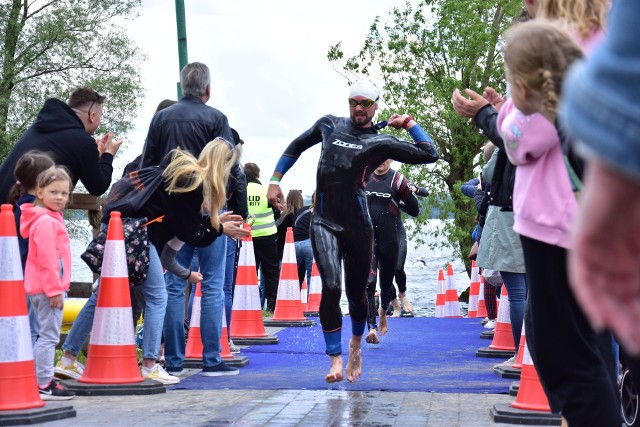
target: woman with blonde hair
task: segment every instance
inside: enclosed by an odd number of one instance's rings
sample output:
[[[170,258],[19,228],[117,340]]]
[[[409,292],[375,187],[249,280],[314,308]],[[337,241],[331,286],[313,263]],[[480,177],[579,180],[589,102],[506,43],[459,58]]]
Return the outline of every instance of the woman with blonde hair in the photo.
[[[146,280],[141,285],[145,298],[142,361],[142,376],[166,384],[179,383],[179,378],[168,374],[156,361],[158,357],[165,313],[167,308],[167,292],[159,253],[171,241],[181,247],[182,241],[198,247],[207,246],[223,234],[238,239],[248,236],[249,232],[240,227],[242,220],[241,216],[228,212],[218,215],[226,200],[225,184],[238,152],[223,138],[216,138],[205,146],[197,159],[190,153],[176,149],[166,164],[144,168],[127,175],[114,185],[106,204],[102,221],[104,229],[109,221],[111,210],[121,211],[123,218],[145,217],[150,221],[147,226],[150,239],[149,246],[149,267]],[[82,375],[83,366],[75,360],[86,337],[91,330],[98,292],[94,292],[78,316],[63,346],[64,354],[56,369],[57,373],[77,378]],[[146,186],[150,193],[144,203],[136,203],[135,194],[142,191],[129,191],[136,177],[161,174],[161,184],[156,187]],[[163,221],[152,221],[161,216]]]

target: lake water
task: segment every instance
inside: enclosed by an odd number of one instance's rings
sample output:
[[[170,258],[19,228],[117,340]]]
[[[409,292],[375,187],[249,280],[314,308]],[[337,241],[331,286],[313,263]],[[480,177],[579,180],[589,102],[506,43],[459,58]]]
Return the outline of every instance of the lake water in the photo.
[[[456,287],[459,294],[469,286],[470,279],[464,267],[462,260],[453,258],[453,249],[441,249],[431,250],[427,245],[431,242],[438,242],[436,238],[428,233],[423,239],[428,243],[418,246],[413,242],[409,240],[407,259],[405,265],[405,269],[407,276],[407,294],[413,303],[415,316],[424,317],[434,317],[437,285],[438,270],[447,264],[452,263]],[[80,257],[80,255],[90,240],[88,233],[85,237],[72,239],[72,280],[80,282],[92,282],[92,273]],[[466,315],[467,303],[460,303],[464,315]],[[431,227],[437,226],[440,220],[430,220]],[[346,301],[343,296],[342,306],[346,308]],[[422,259],[426,263],[420,262],[418,258]]]

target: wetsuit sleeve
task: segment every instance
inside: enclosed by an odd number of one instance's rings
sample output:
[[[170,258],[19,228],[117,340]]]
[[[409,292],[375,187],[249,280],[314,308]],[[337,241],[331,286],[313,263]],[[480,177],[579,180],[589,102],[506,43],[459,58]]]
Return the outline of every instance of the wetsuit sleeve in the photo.
[[[435,145],[431,142],[420,141],[413,143],[406,141],[402,141],[390,135],[379,135],[375,138],[380,138],[381,158],[389,158],[403,163],[412,164],[426,164],[436,162],[439,158]],[[412,129],[419,125],[414,125]]]
[[[403,175],[399,174],[398,187],[396,192],[404,204],[403,210],[410,216],[415,217],[419,215],[419,204],[418,200],[416,196],[411,190],[409,182]]]
[[[330,120],[325,116],[319,120],[309,129],[292,141],[282,154],[274,170],[274,178],[278,179],[286,174],[286,173],[295,163],[301,154],[309,148],[321,142],[323,137],[321,130]],[[279,176],[275,175],[277,172]]]

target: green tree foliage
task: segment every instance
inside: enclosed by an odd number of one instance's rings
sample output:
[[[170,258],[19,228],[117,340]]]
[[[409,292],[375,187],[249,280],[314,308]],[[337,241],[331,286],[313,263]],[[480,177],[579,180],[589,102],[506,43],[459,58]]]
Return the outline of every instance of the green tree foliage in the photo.
[[[459,117],[452,108],[450,100],[454,89],[470,88],[480,93],[487,84],[504,93],[504,81],[500,45],[501,35],[522,7],[522,0],[424,0],[405,3],[404,8],[391,9],[389,22],[381,23],[379,16],[371,25],[363,46],[357,54],[346,58],[340,43],[330,47],[328,57],[337,71],[346,77],[365,76],[384,83],[382,118],[394,112],[412,114],[434,140],[442,159],[431,167],[403,165],[402,172],[413,182],[430,189],[428,205],[437,209],[442,219],[453,216],[454,221],[443,221],[443,227],[435,232],[445,236],[445,244],[450,244],[458,254],[467,254],[472,243],[470,235],[475,223],[476,210],[471,199],[460,193],[460,184],[476,176],[481,162],[479,151],[487,140],[470,124],[469,119]],[[429,212],[428,208],[414,223],[409,234],[418,241],[425,228]],[[399,137],[406,138],[406,133],[398,133]]]
[[[120,135],[133,127],[132,121],[140,105],[143,92],[138,66],[143,57],[137,48],[127,36],[123,26],[126,21],[136,17],[141,0],[0,0],[0,45],[2,52],[0,59],[0,160],[4,159],[13,144],[32,122],[47,98],[54,97],[65,100],[73,89],[80,86],[90,86],[108,97],[105,106],[105,114],[99,134],[110,128]]]

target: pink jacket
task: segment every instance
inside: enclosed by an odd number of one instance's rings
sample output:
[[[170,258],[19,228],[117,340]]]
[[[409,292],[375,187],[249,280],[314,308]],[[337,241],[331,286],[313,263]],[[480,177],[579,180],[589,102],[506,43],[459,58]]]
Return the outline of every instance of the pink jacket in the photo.
[[[511,162],[517,166],[513,198],[514,220],[514,230],[521,235],[570,250],[570,230],[578,210],[578,206],[572,189],[555,126],[540,114],[525,116],[515,107],[510,97],[502,107],[498,115],[497,124],[505,145],[506,152]]]
[[[59,295],[69,290],[71,275],[71,254],[69,237],[63,219],[62,213],[36,206],[30,203],[21,205],[22,214],[21,215],[20,232],[23,238],[29,238],[29,245],[24,277],[25,293],[31,295],[43,293],[48,297]]]

